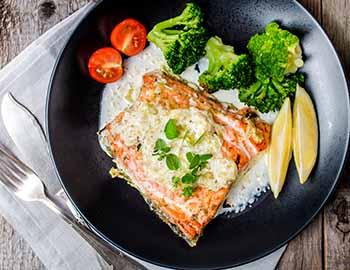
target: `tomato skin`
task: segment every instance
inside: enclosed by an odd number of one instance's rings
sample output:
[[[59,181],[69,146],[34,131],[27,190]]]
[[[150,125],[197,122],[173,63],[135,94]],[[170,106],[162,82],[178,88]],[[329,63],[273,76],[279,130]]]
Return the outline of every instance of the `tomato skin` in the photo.
[[[130,18],[124,20],[117,25],[115,27],[112,32],[110,37],[112,45],[117,49],[123,53],[128,56],[132,56],[137,54],[141,52],[145,48],[147,40],[147,34],[146,29],[141,23],[134,19]]]
[[[120,79],[123,73],[122,62],[122,56],[118,51],[113,48],[106,47],[97,50],[93,53],[89,59],[88,66],[90,76],[95,80],[99,82],[104,84],[114,82]]]

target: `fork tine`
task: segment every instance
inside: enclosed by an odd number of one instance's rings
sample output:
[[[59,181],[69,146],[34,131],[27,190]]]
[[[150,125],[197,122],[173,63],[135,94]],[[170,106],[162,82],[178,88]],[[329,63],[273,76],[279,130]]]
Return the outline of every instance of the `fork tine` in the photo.
[[[11,152],[7,147],[0,143],[0,155],[1,157],[1,154],[13,162],[8,162],[13,165],[17,168],[17,169],[21,171],[22,174],[30,173],[31,171],[32,170],[28,167]]]
[[[11,190],[11,191],[16,192],[18,189],[6,174],[5,175],[1,169],[0,172],[0,182],[2,182],[4,186]]]
[[[0,160],[2,164],[2,168],[4,169],[4,172],[11,172],[12,175],[16,177],[14,178],[20,178],[25,176],[25,172],[24,172],[17,167],[7,156],[0,154]],[[15,181],[18,179],[14,179]]]
[[[27,173],[18,166],[16,164],[14,160],[15,159],[11,159],[11,154],[7,154],[4,150],[0,148],[0,171],[2,172],[3,178],[7,180],[8,183],[13,185],[15,190],[16,189],[18,190],[22,189],[24,184],[23,179],[24,178],[26,177]]]
[[[1,154],[11,157],[14,157],[15,156],[11,150],[6,146],[2,143],[0,141],[0,150]]]
[[[2,161],[0,167],[0,171],[4,177],[7,177],[7,180],[12,183],[16,186],[20,186],[20,185],[22,181],[19,180],[19,176],[9,167],[3,162]],[[0,160],[1,161],[1,157]]]

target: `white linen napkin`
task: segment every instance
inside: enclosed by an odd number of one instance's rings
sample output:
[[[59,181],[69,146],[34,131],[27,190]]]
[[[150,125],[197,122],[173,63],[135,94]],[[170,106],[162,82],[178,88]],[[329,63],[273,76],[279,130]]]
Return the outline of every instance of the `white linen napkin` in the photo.
[[[38,203],[29,203],[19,200],[0,184],[0,212],[31,246],[36,254],[48,269],[82,269],[87,270],[112,269],[83,238],[78,235],[74,230],[48,209]],[[45,104],[49,80],[54,64],[63,46],[81,18],[93,7],[94,3],[90,3],[52,28],[34,42],[0,71],[0,96],[9,91],[36,116],[42,126],[44,123]],[[10,148],[23,160],[34,169],[47,186],[50,194],[56,194],[61,188],[46,150],[46,146],[31,145],[32,149],[37,147],[37,154],[22,148],[20,152],[13,145],[4,128],[2,121],[0,121],[0,141]],[[284,247],[274,253],[264,258],[241,267],[233,268],[237,270],[273,270],[285,248]],[[165,269],[136,259],[149,269]],[[123,268],[122,263],[119,268]]]

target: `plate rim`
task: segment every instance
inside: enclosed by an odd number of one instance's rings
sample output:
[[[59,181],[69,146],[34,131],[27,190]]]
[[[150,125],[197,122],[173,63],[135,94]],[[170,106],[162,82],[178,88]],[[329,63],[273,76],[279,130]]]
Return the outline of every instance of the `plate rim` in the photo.
[[[329,36],[323,28],[309,11],[300,3],[296,0],[288,0],[295,4],[304,11],[313,22],[323,36],[330,47],[337,65],[340,67],[342,80],[345,86],[346,93],[347,113],[347,135],[345,148],[341,160],[341,164],[334,179],[333,183],[326,197],[315,212],[296,232],[276,246],[252,258],[244,260],[238,263],[225,266],[211,267],[205,267],[200,269],[216,270],[223,269],[228,269],[248,264],[252,262],[256,261],[269,255],[286,245],[300,234],[304,230],[308,227],[317,215],[318,215],[335,191],[340,179],[344,172],[345,163],[349,156],[350,130],[350,103],[349,82],[346,77],[342,63],[338,54]],[[45,110],[45,133],[47,134],[49,154],[51,162],[53,163],[55,173],[64,191],[74,208],[83,219],[87,225],[87,227],[97,235],[109,246],[119,251],[125,252],[127,256],[133,256],[140,260],[154,265],[171,269],[179,269],[192,270],[194,267],[184,266],[175,266],[164,264],[144,258],[144,257],[124,248],[110,239],[97,229],[84,215],[71,197],[64,184],[56,165],[52,149],[50,131],[48,117],[49,119],[49,106],[53,83],[57,69],[62,59],[62,57],[76,31],[89,15],[95,11],[105,0],[97,0],[93,6],[77,21],[74,29],[69,35],[64,45],[61,49],[56,59],[50,78],[46,97]]]

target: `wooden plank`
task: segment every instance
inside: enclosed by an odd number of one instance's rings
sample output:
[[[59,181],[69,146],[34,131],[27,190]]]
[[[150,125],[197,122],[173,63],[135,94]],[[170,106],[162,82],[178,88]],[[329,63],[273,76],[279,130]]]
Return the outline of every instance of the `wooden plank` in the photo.
[[[289,244],[278,265],[277,269],[282,270],[288,269],[309,270],[316,269],[318,270],[323,268],[323,237],[322,233],[323,219],[323,214],[321,213],[302,233],[289,243]],[[320,23],[322,20],[322,7],[321,0],[298,0]]]
[[[51,1],[27,0],[0,0],[0,68],[4,65],[42,33],[87,2],[88,0]],[[327,206],[324,216],[324,231],[326,242],[325,252],[327,269],[350,269],[348,264],[350,255],[349,248],[345,249],[341,246],[350,242],[347,231],[349,216],[348,206],[349,202],[349,192],[345,184],[341,186],[343,191],[337,195],[335,201]],[[350,1],[346,0],[322,0],[299,0],[304,6],[323,24],[340,54],[347,71],[349,70],[350,53],[348,49],[350,44],[349,26]],[[291,242],[277,269],[322,269],[320,254],[322,250],[322,215],[320,215],[301,235]],[[44,269],[38,259],[33,254],[29,247],[0,216],[0,269]],[[117,269],[123,269],[127,268],[121,259],[116,262]],[[316,264],[320,268],[312,268]]]
[[[329,202],[324,212],[324,236],[325,242],[324,246],[325,268],[331,270],[333,269],[346,270],[350,269],[350,187],[349,183],[350,175],[350,171],[347,164],[346,168],[337,192],[334,196],[333,201]],[[349,78],[350,66],[350,54],[349,50],[350,46],[350,21],[349,17],[350,11],[350,2],[347,0],[323,0],[322,18],[323,26],[337,50],[344,67],[347,78]]]
[[[322,1],[320,0],[298,0],[298,2],[299,2],[313,15],[320,24],[322,21]]]
[[[89,0],[74,0],[64,1],[42,0],[0,0],[0,49],[1,53],[0,58],[0,68],[4,65],[20,52],[39,36],[54,25],[72,13],[80,7],[89,2]]]
[[[323,26],[336,48],[339,54],[347,74],[348,75],[350,71],[350,52],[349,48],[350,44],[350,1],[346,0],[322,0],[322,16]]]
[[[321,213],[302,233],[289,243],[289,244],[278,265],[277,270],[287,270],[291,269],[306,270],[319,270],[323,269],[322,234],[322,225],[323,217]]]
[[[342,270],[346,270],[350,269],[350,189],[342,189],[337,195],[334,201],[326,207],[324,217],[325,250],[325,269],[334,270],[332,269]]]

